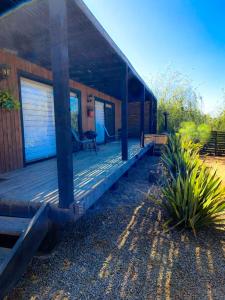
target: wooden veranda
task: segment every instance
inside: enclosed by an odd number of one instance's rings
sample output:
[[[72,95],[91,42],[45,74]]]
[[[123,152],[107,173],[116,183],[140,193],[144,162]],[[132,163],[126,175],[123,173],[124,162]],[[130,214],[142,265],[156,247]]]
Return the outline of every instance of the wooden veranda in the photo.
[[[149,125],[150,133],[156,133],[156,125],[157,101],[151,90],[137,73],[129,61],[105,31],[81,0],[44,0],[18,1],[3,1],[5,5],[0,4],[0,48],[15,54],[20,58],[44,68],[52,72],[52,78],[54,98],[54,112],[56,139],[56,158],[31,165],[11,173],[1,174],[0,185],[0,300],[9,291],[23,273],[28,263],[43,241],[49,233],[53,235],[55,231],[55,225],[59,225],[64,218],[78,218],[138,160],[151,149],[152,143],[145,143],[145,127],[144,118],[145,101],[150,101],[149,110],[150,120]],[[94,88],[116,98],[121,101],[121,138],[120,142],[103,145],[97,154],[90,152],[83,152],[73,155],[71,128],[71,118],[69,100],[69,83],[70,79]],[[133,101],[141,101],[140,109],[139,140],[128,141],[128,103]],[[6,239],[11,243],[5,244]]]
[[[140,146],[140,141],[134,139],[128,140],[128,161],[121,160],[121,141],[115,141],[98,147],[98,152],[87,150],[73,154],[73,201],[71,205],[71,212],[75,213],[72,217],[76,219],[80,217],[83,213],[111,187],[117,182],[119,178],[127,172],[133,164],[145,154],[151,150],[152,142],[147,142],[144,148]],[[9,172],[1,176],[0,187],[0,205],[1,213],[7,215],[12,214],[20,215],[30,211],[32,212],[43,204],[49,204],[53,210],[57,208],[59,200],[58,184],[57,179],[57,160],[54,158],[37,163],[29,165],[25,168]]]
[[[150,132],[155,133],[156,127],[156,110],[157,104],[156,99],[151,91],[135,70],[126,57],[112,40],[81,0],[34,0],[32,1],[17,1],[16,4],[24,3],[8,13],[2,15],[0,21],[0,47],[16,53],[22,58],[44,67],[52,71],[53,79],[54,105],[56,137],[58,188],[58,204],[61,209],[69,208],[74,200],[73,192],[74,188],[73,173],[73,162],[71,128],[71,120],[69,102],[69,78],[78,81],[113,96],[121,100],[121,156],[123,161],[128,161],[128,101],[140,101],[140,144],[144,148],[144,108],[145,101],[150,101]]]

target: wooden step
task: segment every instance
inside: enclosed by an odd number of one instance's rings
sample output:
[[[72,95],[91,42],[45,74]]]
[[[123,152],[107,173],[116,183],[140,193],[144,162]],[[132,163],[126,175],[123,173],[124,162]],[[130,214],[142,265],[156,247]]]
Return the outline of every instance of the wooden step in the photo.
[[[26,230],[31,219],[27,218],[20,218],[12,217],[0,216],[0,234],[2,234],[14,236],[18,236],[23,232]]]
[[[0,264],[3,262],[7,255],[9,255],[9,254],[11,250],[10,248],[6,248],[0,247]]]
[[[41,208],[36,212],[32,219],[24,218],[8,217],[4,217],[0,216],[0,228],[2,233],[11,235],[19,233],[19,237],[11,249],[9,253],[2,256],[3,260],[0,264],[0,299],[3,299],[12,289],[19,279],[24,273],[28,264],[34,255],[37,251],[48,232],[49,228],[49,223],[48,212],[49,208],[47,204],[43,204]],[[3,248],[3,254],[7,251]]]

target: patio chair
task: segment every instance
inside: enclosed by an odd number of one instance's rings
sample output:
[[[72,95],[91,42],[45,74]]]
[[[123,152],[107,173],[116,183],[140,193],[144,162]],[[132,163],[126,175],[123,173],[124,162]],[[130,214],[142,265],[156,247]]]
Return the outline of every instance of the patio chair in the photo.
[[[104,129],[106,138],[106,142],[113,140],[115,140],[119,139],[120,135],[118,134],[119,135],[114,134],[116,135],[110,135],[106,127],[104,125]]]
[[[74,140],[76,141],[81,149],[84,149],[85,145],[89,148],[87,149],[94,149],[97,154],[97,149],[96,142],[94,138],[93,139],[83,138],[85,139],[80,139],[78,132],[77,132],[73,129],[71,129]]]

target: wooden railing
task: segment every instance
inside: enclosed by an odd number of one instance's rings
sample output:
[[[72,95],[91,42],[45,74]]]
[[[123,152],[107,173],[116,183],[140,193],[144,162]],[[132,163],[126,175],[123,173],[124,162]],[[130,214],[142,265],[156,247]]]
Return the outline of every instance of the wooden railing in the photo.
[[[154,142],[153,151],[152,150],[153,155],[158,156],[160,156],[162,151],[162,150],[167,143],[168,141],[168,136],[164,134],[145,134],[145,142],[147,143]]]
[[[219,131],[211,131],[211,136],[208,142],[203,147],[201,151],[201,154],[205,154],[219,156],[225,156],[225,132]],[[145,134],[145,141],[148,143],[152,141],[156,144],[155,145],[161,146],[167,144],[168,140],[168,136],[164,134]]]
[[[164,134],[145,134],[145,140],[148,144],[148,142],[153,142],[157,145],[163,145],[167,144],[168,140],[168,136]]]

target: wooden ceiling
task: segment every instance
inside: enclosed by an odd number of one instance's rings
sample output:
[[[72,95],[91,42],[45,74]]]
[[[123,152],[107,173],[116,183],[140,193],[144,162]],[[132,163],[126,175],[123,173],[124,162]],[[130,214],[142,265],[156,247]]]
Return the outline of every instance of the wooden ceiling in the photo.
[[[130,72],[130,80],[137,85],[145,85],[146,89],[146,100],[150,100],[155,97],[149,88],[142,79],[136,72],[125,56],[109,36],[81,0],[66,0],[67,4],[68,18],[68,31],[70,70],[70,78],[77,81],[90,86],[115,97],[121,100],[121,91],[120,86],[122,70],[125,64],[128,65]],[[38,0],[28,1],[12,10],[12,6],[16,6],[25,2],[17,0],[3,1],[0,6],[0,13],[2,13],[0,20],[0,48],[4,48],[14,52],[20,57],[51,70],[50,45],[48,0]],[[133,100],[134,95],[130,94],[130,100]],[[7,12],[7,8],[11,11]]]

